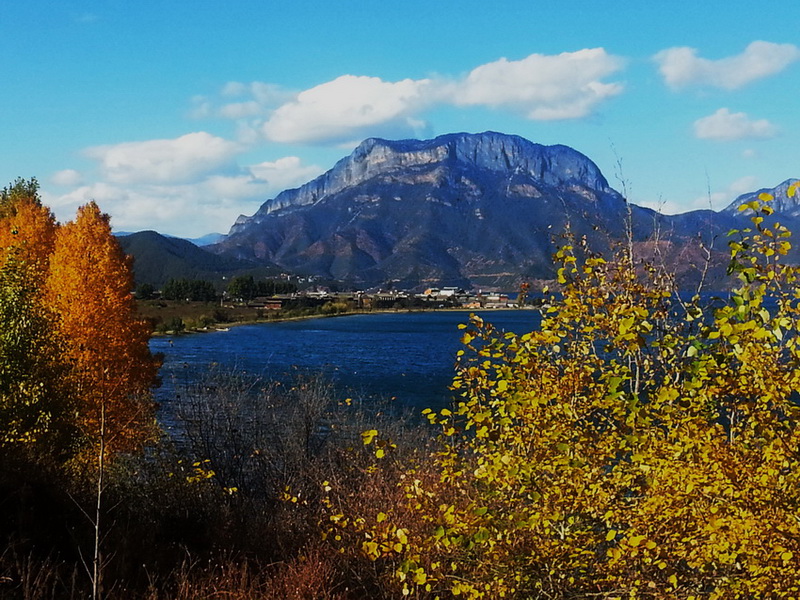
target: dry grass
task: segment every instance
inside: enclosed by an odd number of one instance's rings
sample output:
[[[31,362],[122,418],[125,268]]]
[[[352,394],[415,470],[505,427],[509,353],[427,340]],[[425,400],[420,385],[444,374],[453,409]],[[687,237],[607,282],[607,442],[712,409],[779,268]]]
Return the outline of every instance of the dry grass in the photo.
[[[396,485],[403,466],[431,434],[386,407],[338,401],[324,380],[301,378],[292,385],[265,384],[240,376],[222,374],[222,380],[202,382],[183,394],[184,439],[180,445],[151,448],[145,455],[117,463],[110,477],[104,521],[104,599],[109,600],[236,599],[247,600],[343,600],[396,598],[398,590],[389,576],[391,565],[372,562],[358,555],[357,546],[344,552],[334,540],[322,541],[331,514],[323,503],[325,483],[344,492],[341,499],[349,514],[374,514],[402,492]],[[0,600],[76,600],[90,597],[90,580],[80,556],[88,556],[90,525],[77,506],[90,505],[91,495],[80,489],[82,480],[64,476],[43,494],[39,484],[27,484],[27,500],[14,491],[23,479],[0,478],[0,510],[27,516],[20,538],[14,519],[0,529],[7,538],[26,540],[0,548]],[[375,427],[399,443],[396,451],[376,469],[374,452],[361,443],[360,432]],[[203,459],[215,475],[194,481],[194,463]],[[287,489],[300,500],[293,502],[283,498]]]

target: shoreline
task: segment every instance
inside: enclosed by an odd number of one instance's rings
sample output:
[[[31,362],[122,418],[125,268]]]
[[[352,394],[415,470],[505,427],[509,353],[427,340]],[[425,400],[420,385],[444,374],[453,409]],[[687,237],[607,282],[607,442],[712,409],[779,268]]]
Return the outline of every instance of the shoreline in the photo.
[[[471,313],[489,311],[530,310],[536,310],[538,307],[529,306],[523,307],[483,308],[479,309],[458,307],[428,309],[424,308],[386,309],[353,311],[349,311],[333,314],[318,314],[287,317],[280,317],[272,319],[264,319],[237,321],[219,324],[202,329],[189,329],[176,333],[164,332],[164,333],[153,331],[150,337],[170,337],[219,332],[224,332],[233,327],[307,320],[351,316],[357,315],[432,312],[467,312]]]

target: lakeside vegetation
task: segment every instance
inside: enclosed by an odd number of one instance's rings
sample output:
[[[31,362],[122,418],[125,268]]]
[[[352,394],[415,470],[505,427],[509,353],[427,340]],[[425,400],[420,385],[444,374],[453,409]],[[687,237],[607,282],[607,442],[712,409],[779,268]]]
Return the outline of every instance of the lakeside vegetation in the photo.
[[[738,282],[728,302],[711,309],[677,295],[669,273],[637,259],[628,247],[608,259],[590,253],[575,239],[557,252],[558,293],[550,293],[538,331],[503,333],[475,316],[464,329],[452,390],[458,401],[448,409],[427,412],[428,426],[384,406],[365,406],[356,398],[337,398],[325,381],[308,377],[284,385],[237,373],[213,373],[180,389],[180,440],[159,436],[147,387],[156,375],[140,313],[163,310],[161,322],[186,316],[171,311],[212,310],[212,304],[148,305],[132,310],[130,269],[95,204],[81,210],[74,223],[57,227],[32,182],[19,181],[0,196],[0,500],[5,518],[0,524],[0,598],[238,599],[476,598],[786,598],[799,597],[800,507],[800,268],[784,264],[790,233],[770,219],[769,197],[749,203],[753,226],[730,234],[730,275]]]
[[[307,304],[299,302],[294,306],[290,305],[284,308],[267,310],[242,303],[222,305],[218,302],[198,302],[150,300],[139,302],[139,315],[151,323],[155,334],[175,334],[210,331],[237,325],[273,322],[297,319],[343,315],[374,312],[370,309],[360,309],[351,304],[340,302],[330,302]],[[398,308],[390,310],[404,310]]]
[[[205,299],[197,299],[182,293],[178,298],[169,293],[165,299],[163,292],[157,299],[154,293],[138,301],[138,315],[149,322],[156,334],[175,334],[213,330],[239,324],[247,324],[309,318],[391,311],[416,311],[450,309],[465,309],[465,303],[457,298],[419,295],[384,293],[376,294],[319,292],[321,293],[296,293],[256,297],[246,300],[230,294],[224,297],[216,293],[211,294]],[[504,298],[504,303],[483,304],[493,308],[519,306],[509,302],[506,295],[494,295]],[[480,302],[474,302],[469,309],[481,308]],[[201,289],[207,282],[196,282]]]

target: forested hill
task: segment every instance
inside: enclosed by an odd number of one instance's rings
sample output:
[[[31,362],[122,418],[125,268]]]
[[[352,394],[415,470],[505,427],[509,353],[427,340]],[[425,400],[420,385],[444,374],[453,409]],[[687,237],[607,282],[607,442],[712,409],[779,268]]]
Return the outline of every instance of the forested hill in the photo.
[[[165,236],[153,231],[143,231],[117,237],[121,246],[126,253],[134,257],[134,271],[137,284],[147,283],[160,289],[169,279],[199,279],[215,282],[223,278],[245,273],[268,277],[281,271],[277,266],[263,262],[257,263],[228,256],[211,253],[186,240]]]

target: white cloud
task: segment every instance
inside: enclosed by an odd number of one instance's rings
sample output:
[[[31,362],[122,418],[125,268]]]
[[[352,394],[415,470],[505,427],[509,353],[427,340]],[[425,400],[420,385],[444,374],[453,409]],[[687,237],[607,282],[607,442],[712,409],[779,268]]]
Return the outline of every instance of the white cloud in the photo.
[[[253,82],[249,84],[249,90],[257,102],[266,107],[276,107],[292,99],[295,95],[295,93],[278,85],[260,82]]]
[[[678,203],[673,201],[661,199],[655,200],[644,200],[637,202],[640,206],[654,210],[662,214],[669,215],[678,214],[685,211],[685,207]]]
[[[268,182],[272,190],[282,190],[298,186],[309,181],[323,172],[321,168],[315,165],[303,165],[300,158],[295,156],[288,156],[273,162],[265,162],[250,166],[249,171],[259,179]]]
[[[262,106],[255,100],[240,102],[226,104],[220,108],[219,113],[222,117],[235,120],[239,119],[243,119],[259,115],[263,112]]]
[[[213,116],[213,106],[211,101],[206,97],[201,95],[197,95],[191,98],[191,107],[188,112],[188,116],[193,119],[206,119]]]
[[[745,112],[732,113],[728,108],[721,108],[712,115],[694,121],[694,133],[697,138],[724,141],[747,139],[759,139],[775,137],[778,132],[777,128],[766,119],[751,120]]]
[[[241,82],[234,81],[230,81],[221,89],[221,94],[226,97],[236,97],[244,95],[247,93],[248,87],[247,85]]]
[[[684,213],[688,210],[710,209],[719,210],[727,206],[736,198],[741,195],[758,189],[756,176],[745,176],[732,182],[725,188],[709,192],[686,203],[660,199],[637,201],[640,205],[668,215]]]
[[[359,131],[368,131],[374,136],[376,127],[393,128],[413,132],[414,128],[412,117],[430,102],[426,93],[431,84],[430,79],[416,80],[407,79],[396,82],[387,82],[375,77],[345,75],[302,92],[292,101],[282,105],[275,111],[263,126],[263,131],[268,140],[291,143],[318,142],[339,142],[358,136]]]
[[[533,54],[519,61],[510,61],[505,58],[474,68],[465,79],[451,88],[452,102],[457,105],[481,105],[498,108],[502,107],[509,108],[533,120],[571,119],[585,117],[602,101],[621,93],[623,86],[618,83],[604,83],[603,79],[619,71],[625,63],[621,58],[608,54],[602,47],[555,55]]]
[[[73,187],[83,184],[83,176],[78,171],[71,169],[64,169],[66,170],[61,170],[53,174],[50,179],[54,185],[68,187]]]
[[[65,195],[47,198],[58,219],[63,221],[73,219],[78,207],[92,200],[96,201],[103,211],[112,215],[112,225],[116,231],[137,231],[145,229],[153,229],[166,234],[192,237],[214,232],[226,232],[239,214],[252,214],[267,197],[267,185],[252,185],[252,178],[242,176],[229,178],[212,177],[200,183],[165,186],[156,185],[130,186],[116,185],[100,182],[80,187]]]
[[[214,198],[207,194],[197,194],[203,191],[201,187],[195,185],[177,186],[146,186],[136,187],[118,186],[100,182],[78,188],[69,194],[59,197],[53,205],[57,217],[61,220],[73,219],[77,208],[91,200],[96,201],[103,211],[112,215],[112,227],[118,231],[137,231],[145,229],[155,229],[163,233],[190,237],[194,235],[215,232],[229,227],[238,214],[238,210],[250,208],[250,204],[229,198]]]
[[[677,47],[666,49],[655,55],[654,59],[659,66],[659,70],[665,81],[671,88],[678,89],[692,85],[701,85],[731,90],[740,88],[756,80],[776,74],[800,58],[800,48],[792,44],[778,44],[762,41],[753,41],[741,54],[717,60],[706,59],[697,56],[697,49],[686,47]]]
[[[714,210],[719,210],[731,203],[734,199],[743,194],[752,192],[758,189],[758,179],[754,176],[745,176],[734,181],[725,188],[697,198],[692,203],[695,208],[711,208]]]
[[[140,142],[131,142],[90,148],[85,151],[86,156],[99,161],[105,179],[113,183],[126,184],[145,182],[172,183],[190,181],[210,171],[231,163],[234,156],[242,150],[240,145],[204,132],[195,132],[173,139],[152,140]]]
[[[287,156],[276,160],[243,167],[229,167],[224,171],[212,169],[196,177],[193,181],[163,181],[158,178],[115,181],[101,180],[84,185],[74,180],[77,187],[66,194],[59,195],[45,192],[45,198],[60,220],[73,219],[77,208],[91,200],[96,200],[103,210],[112,215],[114,228],[119,231],[135,231],[143,229],[155,229],[163,233],[190,237],[218,231],[226,231],[240,214],[252,214],[268,199],[284,189],[305,183],[322,172],[320,166],[303,164],[297,156]],[[65,170],[63,182],[69,179]]]
[[[219,93],[222,98],[242,98],[242,100],[223,104],[215,111],[208,104],[195,102],[198,106],[193,113],[202,119],[210,116],[218,116],[226,119],[239,120],[260,116],[267,117],[278,107],[294,99],[297,94],[276,85],[260,82],[245,83],[232,81],[225,84]],[[205,116],[202,111],[197,108],[205,109]]]
[[[482,106],[513,111],[533,120],[575,119],[587,116],[602,102],[622,92],[623,84],[603,81],[622,69],[625,61],[599,48],[550,56],[533,54],[519,61],[500,60],[479,66],[461,79],[426,79],[391,82],[375,77],[344,75],[301,92],[271,112],[262,129],[267,140],[290,143],[341,143],[377,135],[401,137],[417,134],[428,125],[419,116],[424,110],[441,105],[459,106]],[[267,87],[269,98],[275,99],[275,89]]]

